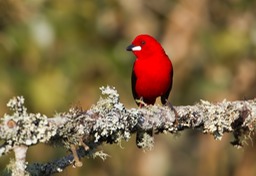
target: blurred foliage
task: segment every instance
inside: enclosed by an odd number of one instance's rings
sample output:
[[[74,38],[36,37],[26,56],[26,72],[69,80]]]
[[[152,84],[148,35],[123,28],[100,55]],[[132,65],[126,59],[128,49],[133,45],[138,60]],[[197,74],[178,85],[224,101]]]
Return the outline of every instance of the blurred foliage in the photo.
[[[255,98],[256,85],[256,1],[250,0],[217,0],[213,1],[199,0],[192,1],[188,0],[175,1],[163,0],[156,1],[150,0],[105,0],[101,1],[85,0],[50,0],[32,1],[0,0],[0,110],[1,114],[6,112],[5,104],[12,96],[24,95],[30,111],[51,115],[56,111],[64,111],[72,105],[80,105],[86,109],[96,102],[100,95],[99,87],[105,85],[115,86],[120,94],[122,102],[129,107],[136,107],[132,97],[130,85],[130,77],[134,56],[124,50],[135,36],[141,33],[148,33],[158,38],[173,61],[174,67],[174,86],[170,98],[174,105],[192,104],[200,99],[206,99],[210,101],[220,101],[226,98],[230,100]],[[171,135],[165,136],[157,136],[155,150],[145,153],[135,147],[134,142],[124,143],[125,151],[117,146],[105,146],[104,148],[112,157],[104,162],[98,159],[84,159],[84,167],[75,169],[69,168],[59,175],[132,175],[136,176],[165,175],[256,175],[255,147],[251,147],[250,141],[245,151],[234,149],[228,144],[231,137],[227,136],[223,141],[217,142],[210,137],[188,131],[175,140]],[[29,161],[45,161],[60,156],[58,149],[51,149],[47,146],[37,146],[29,151]],[[1,169],[5,167],[7,161],[6,157],[0,157]],[[37,153],[47,147],[47,152]]]

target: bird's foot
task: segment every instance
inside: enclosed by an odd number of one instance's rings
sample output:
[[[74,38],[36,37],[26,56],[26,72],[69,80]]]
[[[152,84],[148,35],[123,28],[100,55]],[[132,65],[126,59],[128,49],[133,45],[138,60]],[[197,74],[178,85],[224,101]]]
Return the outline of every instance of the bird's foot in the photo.
[[[177,126],[178,126],[178,122],[179,116],[177,111],[174,107],[170,102],[167,102],[166,105],[174,112],[175,116],[175,120],[174,125]]]

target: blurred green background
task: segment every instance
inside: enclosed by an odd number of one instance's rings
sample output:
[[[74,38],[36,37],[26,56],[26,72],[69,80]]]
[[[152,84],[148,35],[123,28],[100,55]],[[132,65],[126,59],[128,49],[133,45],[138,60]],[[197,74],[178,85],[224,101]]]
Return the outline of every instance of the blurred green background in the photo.
[[[0,0],[0,110],[1,116],[7,112],[6,103],[12,97],[18,95],[24,95],[29,112],[39,112],[51,116],[56,112],[65,111],[72,105],[81,105],[84,109],[88,108],[97,101],[100,95],[99,87],[107,85],[115,86],[120,94],[121,101],[128,107],[136,107],[131,92],[130,77],[134,56],[125,50],[136,35],[143,33],[151,34],[159,40],[172,60],[174,67],[174,85],[169,99],[175,105],[186,105],[193,104],[201,99],[212,101],[247,99],[255,98],[256,92],[256,1],[250,0],[193,0],[182,0],[178,1],[160,0],[49,0],[35,1],[31,0]],[[69,167],[63,172],[57,175],[69,176],[73,175],[102,176],[182,176],[190,175],[194,176],[245,175],[256,175],[256,163],[255,138],[248,142],[244,149],[235,149],[229,143],[232,139],[232,135],[226,135],[222,141],[215,141],[212,136],[206,135],[192,131],[187,131],[177,137],[169,134],[156,136],[156,142],[154,150],[146,153],[136,148],[134,140],[122,143],[123,149],[116,145],[105,145],[100,149],[112,156],[105,161],[98,159],[83,159],[84,166],[80,168]],[[43,144],[29,148],[28,162],[45,162],[67,154],[63,148],[53,148]],[[10,154],[0,158],[0,170],[4,168],[14,154]]]

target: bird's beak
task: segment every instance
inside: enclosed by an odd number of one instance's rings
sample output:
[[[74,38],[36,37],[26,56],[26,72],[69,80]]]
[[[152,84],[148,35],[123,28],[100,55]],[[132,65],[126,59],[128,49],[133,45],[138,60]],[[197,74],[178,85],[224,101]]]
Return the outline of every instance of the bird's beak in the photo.
[[[141,46],[136,46],[132,44],[130,45],[125,49],[128,51],[140,51],[141,50]]]
[[[135,46],[133,44],[129,45],[126,49],[128,51],[132,51],[132,48]]]

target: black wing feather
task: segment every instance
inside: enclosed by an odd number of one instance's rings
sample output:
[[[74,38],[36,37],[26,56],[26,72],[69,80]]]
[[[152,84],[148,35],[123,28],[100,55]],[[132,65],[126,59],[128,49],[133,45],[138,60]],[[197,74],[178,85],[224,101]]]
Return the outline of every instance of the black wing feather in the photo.
[[[137,94],[135,89],[136,85],[137,78],[135,74],[134,68],[134,64],[133,66],[132,77],[131,76],[132,87],[132,91],[133,97],[136,102],[137,106],[138,105],[140,104],[135,100],[138,100],[139,99],[138,94]]]
[[[173,69],[172,67],[170,74],[170,84],[168,89],[165,93],[165,94],[161,96],[161,101],[164,106],[166,103],[167,103],[170,92],[172,88],[173,80]]]

